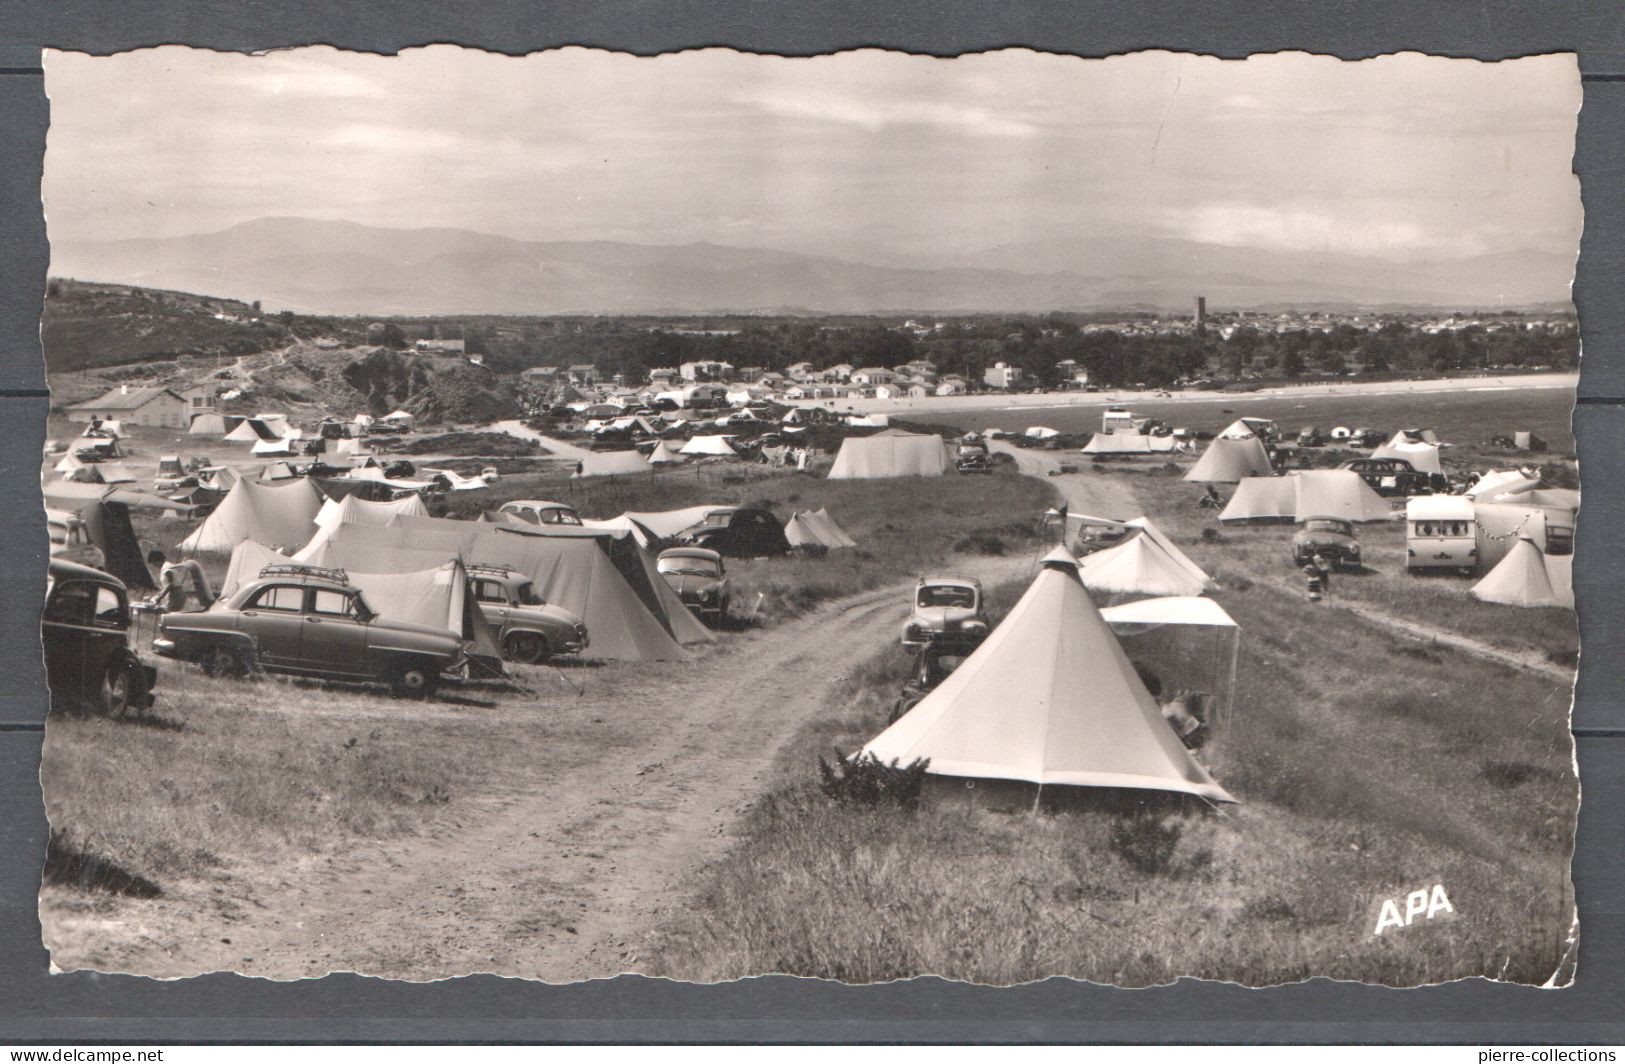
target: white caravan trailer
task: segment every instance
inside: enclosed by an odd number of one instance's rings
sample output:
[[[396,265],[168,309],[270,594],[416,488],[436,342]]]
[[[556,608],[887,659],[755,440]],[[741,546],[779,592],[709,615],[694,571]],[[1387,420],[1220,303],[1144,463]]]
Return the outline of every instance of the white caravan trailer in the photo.
[[[1407,569],[1475,569],[1478,559],[1474,501],[1463,496],[1433,495],[1413,497],[1407,501],[1405,517],[1407,526]]]

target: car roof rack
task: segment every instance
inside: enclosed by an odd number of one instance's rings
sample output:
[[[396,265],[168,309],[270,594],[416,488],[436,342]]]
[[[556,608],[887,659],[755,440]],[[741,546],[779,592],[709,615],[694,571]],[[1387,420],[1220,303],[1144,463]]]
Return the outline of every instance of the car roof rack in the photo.
[[[465,565],[465,569],[469,574],[479,573],[504,576],[510,576],[514,570],[511,565],[495,563],[477,563]]]
[[[325,580],[345,585],[349,584],[348,574],[344,569],[309,565],[301,563],[273,563],[263,567],[260,572],[260,578],[283,576],[305,577]]]

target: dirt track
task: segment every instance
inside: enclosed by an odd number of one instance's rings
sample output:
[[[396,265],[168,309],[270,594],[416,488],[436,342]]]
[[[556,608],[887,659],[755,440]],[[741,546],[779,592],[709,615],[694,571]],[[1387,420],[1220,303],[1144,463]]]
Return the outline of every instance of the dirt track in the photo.
[[[1334,596],[1326,601],[1327,608],[1343,609],[1371,623],[1382,626],[1399,635],[1431,642],[1516,668],[1533,671],[1567,682],[1573,682],[1574,669],[1552,663],[1533,651],[1521,651],[1500,647],[1413,619],[1399,617],[1367,605],[1337,600]],[[1122,519],[1140,515],[1140,511],[1130,486],[1110,478],[1066,475],[1051,478],[1051,482],[1069,502],[1072,513]],[[996,441],[991,446],[1014,456],[1021,472],[1034,476],[1045,476],[1062,463],[1057,452],[1024,450]],[[1299,595],[1302,588],[1285,580],[1265,580],[1269,585],[1286,594]]]
[[[53,935],[59,967],[93,964],[169,977],[228,969],[271,978],[312,977],[336,970],[415,980],[490,972],[563,982],[636,970],[639,943],[664,910],[680,904],[695,872],[727,846],[729,826],[743,806],[774,782],[766,776],[775,754],[806,719],[819,715],[845,668],[893,638],[906,610],[906,588],[892,587],[851,596],[772,630],[727,637],[733,645],[681,671],[647,669],[612,702],[607,695],[552,699],[543,716],[532,706],[497,706],[491,713],[528,715],[561,741],[542,755],[534,776],[495,784],[500,794],[454,800],[420,835],[358,845],[346,852],[230,872],[227,886],[195,884],[139,906],[119,927],[77,927],[73,916]],[[1032,559],[989,559],[966,568],[995,581],[1030,571]],[[596,725],[605,730],[603,742],[571,743],[564,736]],[[114,947],[93,961],[76,954],[75,942]],[[214,906],[224,889],[232,904]]]

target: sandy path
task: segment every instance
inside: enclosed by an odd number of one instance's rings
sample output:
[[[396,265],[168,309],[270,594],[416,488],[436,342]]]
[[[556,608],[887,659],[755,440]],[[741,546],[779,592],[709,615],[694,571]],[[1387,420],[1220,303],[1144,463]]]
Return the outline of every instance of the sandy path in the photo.
[[[1340,609],[1401,635],[1428,641],[1518,669],[1534,671],[1568,683],[1574,681],[1575,669],[1552,663],[1536,652],[1503,648],[1412,619],[1397,616],[1364,604],[1338,600],[1334,595],[1323,601],[1324,607]],[[1141,514],[1131,487],[1118,479],[1081,473],[1046,477],[1068,501],[1072,513],[1124,520]],[[1060,452],[1024,450],[998,440],[990,445],[1014,456],[1021,471],[1034,476],[1044,476],[1063,462]],[[1288,595],[1304,594],[1302,585],[1283,580],[1259,578],[1272,587]],[[1086,470],[1089,460],[1068,455],[1070,462]]]
[[[420,981],[482,971],[563,982],[636,970],[639,944],[730,842],[729,827],[746,803],[778,781],[769,774],[775,755],[806,720],[821,713],[847,668],[894,638],[907,606],[906,586],[855,594],[774,629],[731,637],[735,644],[680,675],[653,669],[617,689],[620,699],[553,700],[536,724],[561,736],[557,750],[543,749],[536,772],[494,792],[454,800],[420,835],[359,844],[341,852],[227,872],[225,885],[201,883],[137,906],[117,927],[79,927],[55,940],[63,944],[111,935],[124,941],[93,961],[64,948],[54,959],[63,968],[86,964],[171,977],[228,969],[271,978],[313,977],[339,970]],[[1031,558],[1000,558],[963,567],[992,582],[1030,572]],[[604,742],[569,742],[569,730],[589,722],[606,727]],[[214,906],[225,892],[232,904]]]
[[[539,433],[517,420],[505,420],[496,422],[490,426],[491,430],[538,443],[551,452],[554,457],[571,460],[579,460],[590,457],[594,454],[590,449]]]

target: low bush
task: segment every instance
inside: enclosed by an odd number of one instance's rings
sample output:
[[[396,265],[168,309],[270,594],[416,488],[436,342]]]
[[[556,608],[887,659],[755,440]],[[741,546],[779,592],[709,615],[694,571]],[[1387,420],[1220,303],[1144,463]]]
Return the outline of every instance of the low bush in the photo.
[[[1155,814],[1139,813],[1115,820],[1111,825],[1109,837],[1111,850],[1140,872],[1150,875],[1165,874],[1173,868],[1175,853],[1183,830],[1177,822],[1165,822]]]
[[[820,790],[834,801],[872,807],[886,805],[908,808],[917,806],[929,763],[929,759],[918,759],[903,767],[894,759],[888,763],[866,753],[848,759],[837,750],[834,766],[819,757]]]

